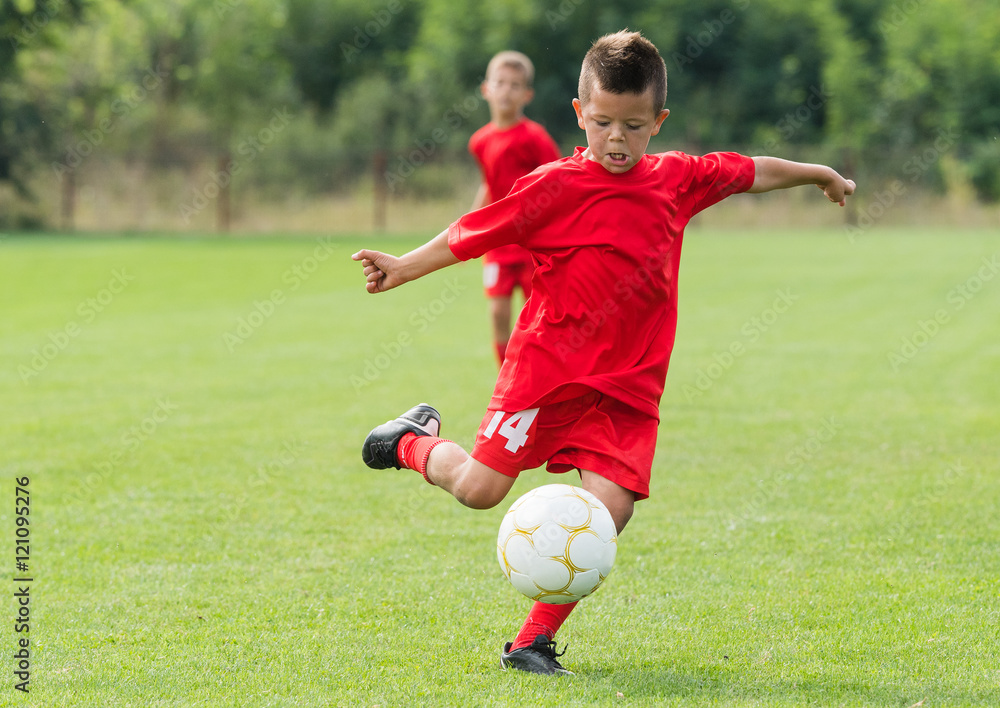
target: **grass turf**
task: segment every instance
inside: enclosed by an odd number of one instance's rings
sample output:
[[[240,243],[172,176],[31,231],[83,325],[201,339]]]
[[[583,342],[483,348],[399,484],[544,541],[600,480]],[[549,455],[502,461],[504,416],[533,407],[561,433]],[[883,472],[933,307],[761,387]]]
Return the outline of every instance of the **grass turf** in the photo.
[[[370,473],[360,464],[359,444],[370,427],[425,399],[444,412],[444,434],[468,446],[485,408],[495,375],[477,264],[460,265],[378,298],[367,295],[349,254],[363,243],[398,252],[417,244],[408,239],[224,240],[9,238],[0,243],[0,375],[2,460],[0,522],[10,540],[4,565],[14,572],[14,479],[31,479],[31,694],[13,690],[14,623],[0,632],[6,663],[0,703],[55,706],[315,706],[512,705],[943,706],[1000,704],[997,441],[1000,437],[999,239],[992,233],[870,232],[852,242],[843,232],[741,234],[690,230],[682,260],[679,338],[667,383],[651,491],[620,540],[617,567],[603,589],[580,605],[559,636],[575,678],[554,680],[499,671],[499,645],[514,634],[529,605],[501,578],[492,545],[504,508],[471,512],[409,472]],[[510,497],[551,479],[537,470],[523,474]],[[13,582],[4,607],[14,617]]]

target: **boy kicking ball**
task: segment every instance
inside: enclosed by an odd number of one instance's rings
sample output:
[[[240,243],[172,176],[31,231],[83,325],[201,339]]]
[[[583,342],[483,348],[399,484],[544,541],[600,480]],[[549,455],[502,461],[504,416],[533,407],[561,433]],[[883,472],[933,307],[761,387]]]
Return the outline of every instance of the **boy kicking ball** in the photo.
[[[440,436],[441,415],[425,403],[372,430],[363,444],[363,460],[372,469],[411,468],[470,508],[489,509],[504,500],[520,471],[545,465],[550,473],[578,470],[583,486],[608,506],[620,535],[632,515],[635,502],[647,498],[662,394],[677,323],[677,276],[685,225],[694,215],[730,195],[742,192],[758,193],[804,185],[817,185],[830,201],[843,205],[856,186],[828,166],[727,153],[692,156],[677,152],[646,155],[646,147],[665,119],[666,68],[657,48],[639,34],[624,31],[599,38],[584,57],[574,109],[588,144],[570,157],[542,166],[517,182],[507,197],[461,218],[428,243],[400,257],[365,249],[352,256],[362,264],[368,292],[380,293],[502,245],[518,243],[532,253],[536,263],[531,295],[516,323],[498,379],[471,453]],[[553,605],[537,602],[512,642],[503,645],[502,666],[540,674],[569,673],[558,661],[553,637],[577,604]]]

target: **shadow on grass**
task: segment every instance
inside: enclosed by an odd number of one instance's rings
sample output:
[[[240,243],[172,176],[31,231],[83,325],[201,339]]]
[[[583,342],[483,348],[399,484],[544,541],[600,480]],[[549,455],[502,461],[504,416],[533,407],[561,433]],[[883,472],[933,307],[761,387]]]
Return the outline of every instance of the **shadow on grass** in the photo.
[[[940,677],[901,677],[881,679],[877,675],[879,667],[871,667],[869,679],[849,680],[830,675],[820,675],[775,679],[755,674],[744,666],[713,666],[689,669],[665,667],[648,663],[628,669],[591,671],[582,666],[578,667],[577,680],[618,686],[623,698],[641,702],[647,699],[679,705],[709,704],[714,705],[804,705],[899,706],[905,708],[917,704],[927,706],[1000,706],[1000,687],[978,691],[973,688],[940,685]]]

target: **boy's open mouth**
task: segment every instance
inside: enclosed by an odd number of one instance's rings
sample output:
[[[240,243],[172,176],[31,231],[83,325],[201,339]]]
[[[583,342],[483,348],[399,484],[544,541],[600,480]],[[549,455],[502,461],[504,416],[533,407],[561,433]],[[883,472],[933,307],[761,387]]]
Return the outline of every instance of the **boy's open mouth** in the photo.
[[[621,153],[608,153],[607,156],[611,163],[618,166],[622,166],[628,163],[628,155]]]

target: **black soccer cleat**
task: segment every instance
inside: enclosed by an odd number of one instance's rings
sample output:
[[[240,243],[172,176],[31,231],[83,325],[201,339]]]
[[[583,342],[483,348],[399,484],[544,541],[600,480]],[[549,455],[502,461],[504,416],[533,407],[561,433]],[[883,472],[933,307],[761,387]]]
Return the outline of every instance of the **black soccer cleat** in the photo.
[[[573,672],[565,669],[556,658],[565,654],[565,648],[560,654],[555,651],[556,643],[540,633],[529,646],[511,651],[512,642],[505,643],[501,656],[501,665],[503,669],[511,668],[521,671],[544,675],[573,675]]]
[[[441,424],[440,414],[432,406],[421,403],[396,418],[374,428],[367,436],[362,449],[362,459],[369,468],[376,469],[401,468],[397,459],[397,450],[400,439],[409,431],[419,436],[439,436]]]

